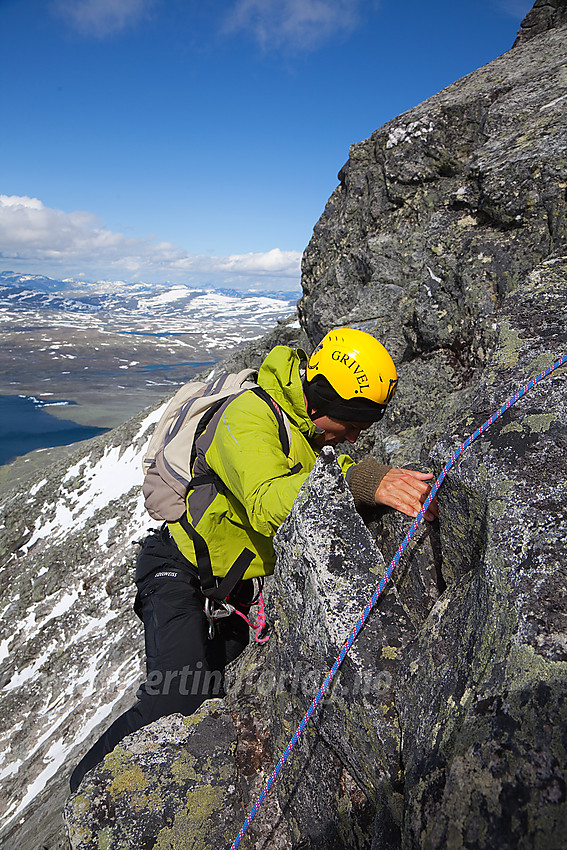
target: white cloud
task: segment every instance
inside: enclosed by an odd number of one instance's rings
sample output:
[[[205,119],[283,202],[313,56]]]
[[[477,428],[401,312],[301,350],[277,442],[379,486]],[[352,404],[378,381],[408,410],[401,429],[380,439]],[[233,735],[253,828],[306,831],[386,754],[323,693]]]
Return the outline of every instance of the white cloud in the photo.
[[[503,12],[509,16],[515,18],[520,21],[524,18],[534,5],[533,0],[498,0],[498,5]]]
[[[210,16],[222,20],[220,26],[225,34],[232,35],[243,32],[249,32],[263,49],[283,48],[294,50],[314,49],[331,37],[351,31],[359,22],[359,8],[369,0],[231,0],[222,4],[210,4]],[[54,15],[85,36],[103,38],[111,36],[150,18],[153,10],[162,0],[50,0],[49,7]]]
[[[0,258],[7,264],[46,274],[84,275],[88,277],[119,277],[131,280],[186,282],[198,281],[220,286],[249,287],[261,280],[265,287],[298,286],[301,255],[300,251],[284,251],[278,248],[265,252],[238,254],[225,257],[191,254],[171,243],[154,241],[150,237],[134,239],[106,229],[98,217],[88,212],[67,212],[47,207],[37,198],[0,195]]]
[[[82,255],[86,251],[104,250],[109,255],[127,242],[135,243],[135,240],[127,240],[120,234],[115,234],[103,228],[96,216],[87,212],[78,212],[66,213],[62,211],[45,207],[39,199],[35,198],[0,195],[0,243],[4,256],[56,260],[61,257],[70,257]]]
[[[104,37],[120,31],[137,23],[148,16],[156,0],[52,0],[51,9],[59,17],[83,34]]]
[[[360,0],[237,0],[225,21],[225,31],[230,34],[239,31],[250,31],[262,48],[283,47],[299,49],[314,48],[334,35],[353,29],[357,23]]]

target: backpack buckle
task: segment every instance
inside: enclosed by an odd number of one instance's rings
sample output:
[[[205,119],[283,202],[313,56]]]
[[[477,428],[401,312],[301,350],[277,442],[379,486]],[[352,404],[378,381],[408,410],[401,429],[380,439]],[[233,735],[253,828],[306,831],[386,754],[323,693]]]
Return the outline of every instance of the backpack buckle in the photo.
[[[216,620],[226,618],[232,615],[236,611],[233,605],[223,601],[218,602],[207,597],[205,600],[204,612],[209,624],[209,639],[213,639],[214,635],[215,625]]]

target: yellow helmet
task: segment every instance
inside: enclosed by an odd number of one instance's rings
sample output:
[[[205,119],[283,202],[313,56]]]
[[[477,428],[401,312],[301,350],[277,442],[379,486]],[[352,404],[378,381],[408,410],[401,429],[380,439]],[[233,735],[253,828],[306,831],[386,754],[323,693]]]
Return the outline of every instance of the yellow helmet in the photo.
[[[328,415],[338,419],[361,421],[378,421],[383,415],[387,405],[393,397],[397,383],[397,372],[391,357],[385,347],[374,337],[363,331],[350,328],[338,328],[328,333],[316,348],[307,363],[305,389],[310,407],[317,415]]]

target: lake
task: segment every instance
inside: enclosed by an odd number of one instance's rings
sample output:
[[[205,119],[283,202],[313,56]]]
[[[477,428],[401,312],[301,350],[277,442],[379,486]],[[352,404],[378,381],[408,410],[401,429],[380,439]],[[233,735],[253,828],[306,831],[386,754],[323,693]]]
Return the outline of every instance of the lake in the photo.
[[[42,401],[34,398],[11,395],[0,395],[0,465],[4,465],[17,457],[36,449],[67,445],[102,434],[109,429],[79,425],[73,421],[55,417],[48,412],[50,404],[66,404],[71,409],[73,403],[57,400]]]

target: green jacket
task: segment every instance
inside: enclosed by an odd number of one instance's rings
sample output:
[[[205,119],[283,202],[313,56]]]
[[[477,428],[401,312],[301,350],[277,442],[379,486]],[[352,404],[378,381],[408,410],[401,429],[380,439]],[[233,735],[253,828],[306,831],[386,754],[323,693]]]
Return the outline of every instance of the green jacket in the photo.
[[[245,547],[255,554],[244,578],[272,574],[276,562],[272,542],[273,536],[289,512],[301,486],[313,467],[318,451],[311,443],[317,431],[306,410],[299,368],[303,353],[278,345],[268,355],[259,370],[258,383],[282,409],[288,418],[290,427],[290,456],[284,454],[278,431],[276,415],[265,401],[248,390],[228,400],[215,415],[197,442],[197,456],[193,469],[193,476],[215,473],[225,485],[221,492],[214,483],[201,484],[188,492],[186,518],[208,545],[213,575],[224,576]],[[193,542],[180,523],[167,524],[179,549],[190,562],[197,563]],[[338,458],[344,472],[355,462],[345,454]]]

